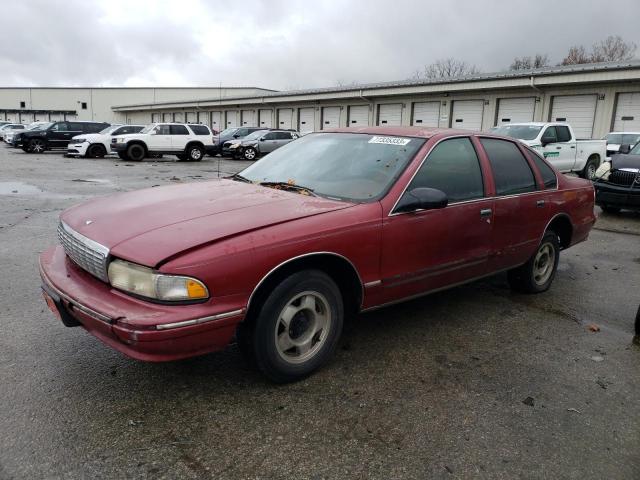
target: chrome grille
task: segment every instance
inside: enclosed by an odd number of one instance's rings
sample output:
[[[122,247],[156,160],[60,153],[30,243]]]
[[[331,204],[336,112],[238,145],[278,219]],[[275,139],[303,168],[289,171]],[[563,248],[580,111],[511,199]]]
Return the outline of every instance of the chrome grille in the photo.
[[[611,183],[624,186],[631,186],[635,183],[640,183],[637,178],[639,173],[635,172],[620,170],[615,170],[610,173],[608,181]]]
[[[58,236],[67,256],[80,267],[93,275],[106,282],[108,281],[107,264],[109,252],[108,248],[76,232],[63,222],[60,222],[58,229]]]

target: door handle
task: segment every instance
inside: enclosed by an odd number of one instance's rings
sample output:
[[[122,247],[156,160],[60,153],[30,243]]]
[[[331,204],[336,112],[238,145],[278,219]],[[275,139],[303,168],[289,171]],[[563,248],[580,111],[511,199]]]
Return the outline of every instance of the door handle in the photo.
[[[563,148],[561,146],[557,146],[556,148],[557,150],[561,150]]]
[[[539,207],[543,207],[545,205],[545,201],[543,200],[540,200],[536,201],[536,206]]]
[[[489,209],[481,209],[480,212],[480,216],[484,218],[490,216],[492,213],[492,209],[488,208]]]
[[[575,145],[570,147],[571,149],[575,149],[576,148]]]

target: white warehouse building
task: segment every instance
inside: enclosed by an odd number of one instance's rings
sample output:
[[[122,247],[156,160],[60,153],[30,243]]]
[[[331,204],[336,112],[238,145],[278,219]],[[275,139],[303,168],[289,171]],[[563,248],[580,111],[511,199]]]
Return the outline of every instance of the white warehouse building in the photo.
[[[486,130],[499,124],[533,121],[568,121],[580,138],[600,138],[610,131],[640,131],[640,60],[620,63],[589,64],[497,73],[438,80],[411,80],[362,85],[281,92],[267,91],[231,96],[194,95],[189,99],[124,103],[113,107],[119,121],[130,123],[146,123],[160,121],[193,122],[206,123],[218,131],[229,127],[250,126],[295,129],[305,133],[331,128],[370,125],[398,125]]]

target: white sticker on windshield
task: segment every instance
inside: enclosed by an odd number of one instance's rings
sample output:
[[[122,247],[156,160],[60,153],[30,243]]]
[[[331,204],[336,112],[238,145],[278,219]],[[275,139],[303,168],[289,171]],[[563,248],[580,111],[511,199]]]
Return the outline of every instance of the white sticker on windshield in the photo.
[[[380,136],[375,136],[370,139],[368,143],[379,144],[388,144],[393,145],[404,146],[408,144],[411,140],[407,138],[396,137]]]

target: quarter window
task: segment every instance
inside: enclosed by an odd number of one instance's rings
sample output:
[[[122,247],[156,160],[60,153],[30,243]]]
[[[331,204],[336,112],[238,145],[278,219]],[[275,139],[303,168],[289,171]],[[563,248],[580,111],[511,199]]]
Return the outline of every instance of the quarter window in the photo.
[[[201,125],[197,125],[191,124],[190,127],[196,135],[210,135],[210,132],[207,126]]]
[[[553,170],[545,161],[540,155],[531,149],[527,149],[530,156],[533,160],[542,177],[545,188],[550,189],[557,187],[557,178],[555,173]]]
[[[188,135],[189,133],[187,128],[183,125],[170,125],[170,134],[173,135]]]
[[[276,134],[272,132],[264,135],[264,140],[274,140],[276,138]]]
[[[470,139],[465,137],[448,140],[439,143],[431,152],[409,185],[408,190],[424,187],[432,188],[440,190],[447,194],[450,203],[480,198],[484,196],[483,180],[478,158]]]
[[[288,132],[276,132],[276,139],[281,140],[290,140],[291,138],[291,134]]]
[[[518,148],[514,143],[498,139],[482,138],[480,140],[488,156],[492,168],[497,195],[510,195],[534,191],[536,190],[535,178],[531,169],[527,161]]]

